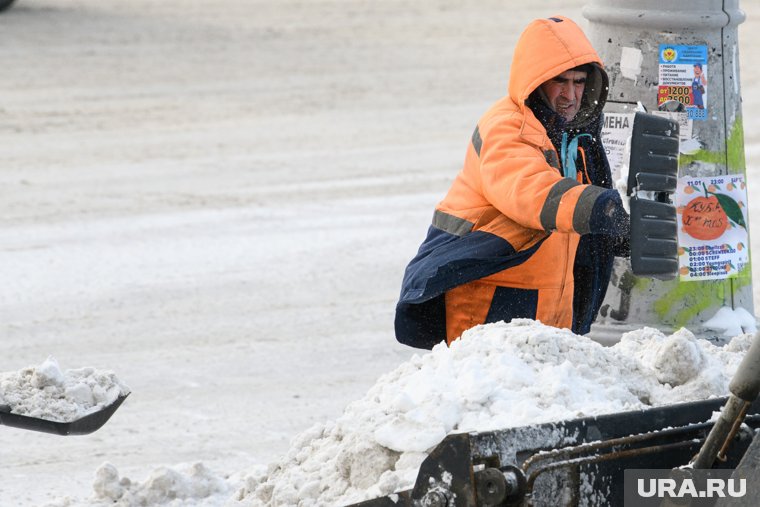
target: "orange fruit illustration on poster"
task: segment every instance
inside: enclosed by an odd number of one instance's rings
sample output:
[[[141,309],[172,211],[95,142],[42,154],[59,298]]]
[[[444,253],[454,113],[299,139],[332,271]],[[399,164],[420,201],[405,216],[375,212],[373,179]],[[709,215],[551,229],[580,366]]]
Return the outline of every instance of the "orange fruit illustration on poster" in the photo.
[[[731,196],[715,192],[720,189],[712,184],[709,188],[703,184],[704,195],[698,195],[690,200],[684,207],[682,213],[682,223],[684,232],[693,238],[705,241],[717,239],[733,224],[746,228],[746,224],[740,206]],[[700,190],[690,185],[684,193],[694,194]]]

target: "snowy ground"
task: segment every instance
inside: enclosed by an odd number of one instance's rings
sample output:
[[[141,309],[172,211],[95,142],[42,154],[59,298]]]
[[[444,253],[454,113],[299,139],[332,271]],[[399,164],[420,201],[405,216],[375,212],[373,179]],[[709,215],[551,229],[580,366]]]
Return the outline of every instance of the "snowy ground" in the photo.
[[[464,2],[217,0],[21,0],[0,18],[0,333],[0,371],[17,370],[55,356],[63,369],[87,366],[113,370],[133,393],[105,427],[90,436],[65,438],[2,427],[0,431],[0,505],[35,506],[68,498],[75,503],[91,494],[95,470],[106,460],[134,480],[142,480],[158,466],[201,461],[219,476],[275,461],[287,450],[291,438],[314,423],[337,418],[348,403],[362,396],[379,376],[409,358],[414,352],[394,343],[392,328],[393,309],[404,265],[417,248],[433,208],[459,167],[476,118],[506,90],[507,67],[517,35],[531,19],[561,12],[581,21],[581,1],[536,1],[520,7],[500,1]],[[749,19],[740,27],[744,119],[750,192],[760,184],[760,71],[759,67],[760,4],[743,1]],[[756,204],[750,199],[751,223],[760,223]],[[760,283],[755,284],[755,300],[760,302]]]

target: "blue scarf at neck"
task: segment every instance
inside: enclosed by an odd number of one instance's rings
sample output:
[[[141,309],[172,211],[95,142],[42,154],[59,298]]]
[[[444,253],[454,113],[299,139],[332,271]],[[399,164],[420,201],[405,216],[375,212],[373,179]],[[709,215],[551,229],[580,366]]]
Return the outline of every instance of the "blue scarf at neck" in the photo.
[[[578,144],[580,139],[584,137],[592,137],[590,134],[584,133],[576,135],[568,142],[568,132],[562,132],[561,147],[560,154],[561,162],[565,177],[575,179],[577,178],[576,160],[578,155]]]
[[[560,156],[560,162],[564,177],[576,179],[577,175],[576,163],[578,155],[578,145],[580,140],[584,137],[592,138],[592,135],[588,133],[583,133],[578,129],[568,129],[566,120],[560,115],[554,111],[542,100],[538,97],[531,96],[527,104],[545,128],[552,143]]]

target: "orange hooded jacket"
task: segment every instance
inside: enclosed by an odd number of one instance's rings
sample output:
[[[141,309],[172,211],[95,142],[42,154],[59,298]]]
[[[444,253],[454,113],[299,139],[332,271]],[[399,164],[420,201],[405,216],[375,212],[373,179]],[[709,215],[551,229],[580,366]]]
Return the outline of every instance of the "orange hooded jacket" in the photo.
[[[396,336],[402,343],[427,347],[444,339],[450,342],[466,329],[480,323],[521,317],[534,318],[554,327],[573,327],[574,263],[580,236],[589,233],[620,233],[615,223],[623,207],[616,191],[563,177],[559,156],[544,127],[526,102],[539,85],[566,71],[590,63],[581,109],[566,128],[580,132],[592,120],[598,120],[606,99],[608,81],[600,59],[578,25],[566,18],[558,16],[532,22],[521,35],[516,47],[511,68],[508,95],[492,106],[479,121],[467,150],[464,165],[444,199],[437,206],[427,238],[406,271],[396,315]],[[609,167],[604,159],[604,169],[609,175]]]

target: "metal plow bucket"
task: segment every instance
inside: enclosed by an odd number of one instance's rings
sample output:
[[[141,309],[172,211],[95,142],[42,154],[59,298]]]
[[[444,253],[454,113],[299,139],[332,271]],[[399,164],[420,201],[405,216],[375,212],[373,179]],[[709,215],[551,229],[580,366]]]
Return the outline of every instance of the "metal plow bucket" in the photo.
[[[698,452],[714,423],[710,421],[726,402],[726,397],[711,400],[671,405],[656,408],[503,430],[448,435],[430,454],[422,464],[413,489],[356,504],[352,507],[410,506],[443,507],[506,506],[622,506],[624,502],[624,470],[629,469],[672,469],[688,464]],[[760,427],[760,403],[756,402],[749,407],[742,429],[735,438],[724,461],[713,468],[735,468],[753,439],[753,429]]]

